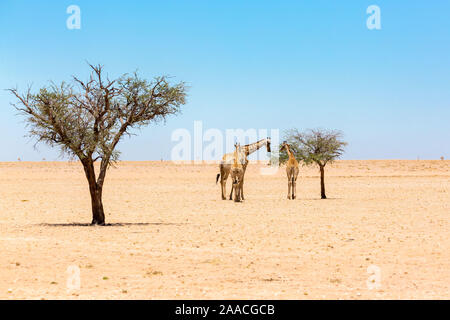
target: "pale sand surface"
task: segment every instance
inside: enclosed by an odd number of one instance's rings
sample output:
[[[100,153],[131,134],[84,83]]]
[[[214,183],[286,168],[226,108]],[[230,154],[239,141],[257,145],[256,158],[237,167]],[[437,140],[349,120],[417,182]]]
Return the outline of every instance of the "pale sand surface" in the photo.
[[[95,227],[76,225],[91,222],[90,201],[87,184],[80,164],[63,162],[19,163],[0,163],[0,299],[110,299],[239,299],[407,299],[450,299],[450,161],[386,161],[339,161],[327,168],[327,200],[320,200],[318,172],[315,168],[301,168],[298,184],[298,200],[287,201],[287,180],[283,167],[274,175],[261,175],[259,170],[266,165],[251,163],[247,171],[245,188],[246,202],[238,203],[220,200],[220,186],[214,183],[218,170],[216,165],[176,165],[165,162],[123,162],[108,172],[104,196],[108,227]],[[79,266],[81,274],[81,289],[74,292],[67,292],[68,266]],[[366,282],[369,277],[367,269],[371,264],[381,269],[381,288],[369,290]]]

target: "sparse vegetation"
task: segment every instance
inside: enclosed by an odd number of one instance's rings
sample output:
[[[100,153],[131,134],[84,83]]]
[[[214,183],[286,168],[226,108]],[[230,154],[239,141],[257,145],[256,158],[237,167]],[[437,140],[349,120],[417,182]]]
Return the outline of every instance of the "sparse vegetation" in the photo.
[[[75,76],[71,83],[62,82],[58,85],[53,83],[47,87],[43,87],[36,93],[32,93],[30,88],[23,94],[19,93],[17,89],[8,90],[19,100],[13,106],[25,117],[29,128],[29,135],[50,146],[60,148],[61,152],[73,158],[78,158],[82,164],[88,181],[91,198],[93,219],[91,224],[98,225],[105,225],[105,217],[102,200],[102,194],[107,168],[119,159],[119,153],[115,148],[124,135],[130,135],[132,130],[166,119],[170,115],[177,114],[180,110],[180,106],[185,103],[186,88],[183,82],[171,86],[166,76],[158,77],[150,82],[141,78],[135,73],[131,76],[126,74],[115,80],[104,79],[102,66],[96,66],[90,65],[92,72],[88,80],[84,82]],[[98,177],[95,172],[94,164],[97,160],[101,161]]]
[[[315,164],[318,165],[320,172],[321,198],[326,200],[325,185],[325,166],[337,159],[344,153],[344,147],[348,144],[342,140],[343,135],[342,132],[335,130],[311,129],[301,132],[297,129],[291,129],[285,132],[285,139],[293,152],[297,160],[302,162],[307,165]],[[282,151],[279,158],[280,164],[286,162],[289,158],[286,152]]]

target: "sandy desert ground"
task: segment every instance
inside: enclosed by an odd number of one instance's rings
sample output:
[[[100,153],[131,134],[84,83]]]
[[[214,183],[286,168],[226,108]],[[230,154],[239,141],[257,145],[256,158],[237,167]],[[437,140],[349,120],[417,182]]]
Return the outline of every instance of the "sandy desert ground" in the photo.
[[[178,165],[166,162],[122,162],[108,173],[104,194],[104,203],[109,226],[101,227],[86,226],[91,217],[87,184],[80,164],[75,162],[0,163],[0,299],[236,299],[240,298],[261,299],[450,299],[450,161],[339,161],[327,169],[327,200],[320,200],[318,172],[315,168],[302,168],[298,182],[298,200],[286,200],[287,181],[283,167],[274,175],[261,175],[260,170],[265,164],[250,164],[246,176],[245,203],[220,200],[220,186],[215,184],[217,165]],[[379,268],[381,280],[369,288],[372,278],[367,267]],[[80,289],[69,286],[78,267],[80,272]]]

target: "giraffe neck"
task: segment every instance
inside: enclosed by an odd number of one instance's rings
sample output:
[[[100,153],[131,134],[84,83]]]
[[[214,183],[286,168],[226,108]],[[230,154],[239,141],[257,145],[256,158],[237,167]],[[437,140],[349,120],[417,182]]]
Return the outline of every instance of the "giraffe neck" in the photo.
[[[295,158],[295,157],[289,147],[290,146],[286,146],[287,154],[288,152],[289,159]]]
[[[243,164],[245,157],[245,153],[243,152],[241,147],[236,146],[234,153],[234,167],[236,167]]]
[[[245,150],[245,152],[247,156],[253,153],[259,149],[267,143],[267,139],[263,139],[263,140],[258,141],[254,143],[244,146]]]

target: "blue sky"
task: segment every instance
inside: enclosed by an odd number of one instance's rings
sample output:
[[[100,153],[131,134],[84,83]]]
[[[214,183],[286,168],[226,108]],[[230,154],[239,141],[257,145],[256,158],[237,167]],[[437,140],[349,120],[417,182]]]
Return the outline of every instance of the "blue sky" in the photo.
[[[29,83],[35,88],[46,85],[49,80],[57,81],[68,80],[72,74],[87,78],[89,71],[85,61],[103,64],[111,77],[138,69],[142,76],[149,78],[162,74],[174,76],[174,80],[186,81],[190,87],[188,102],[180,116],[170,118],[165,125],[150,126],[119,145],[124,160],[168,159],[174,143],[170,141],[171,132],[179,127],[193,130],[193,120],[202,120],[204,128],[278,129],[323,127],[342,130],[349,144],[344,159],[437,159],[441,156],[450,157],[450,1],[300,1],[180,1],[79,1],[37,1],[1,0],[0,5],[0,89],[15,87],[25,89]],[[34,150],[34,141],[25,137],[24,123],[9,104],[13,99],[9,93],[0,90],[0,161],[58,159],[59,152],[40,145]],[[368,30],[366,26],[366,8],[373,3],[381,8],[381,30]],[[81,30],[66,29],[67,8],[71,3],[81,7]]]

